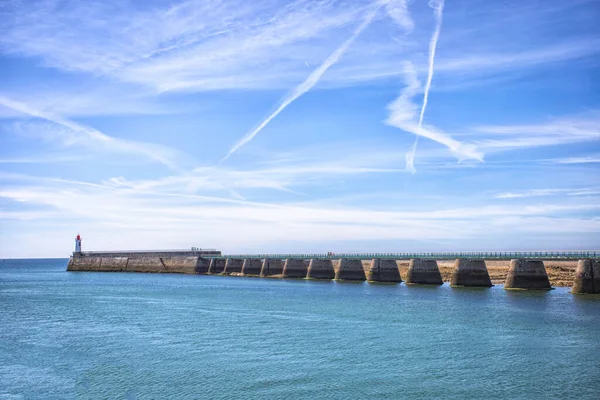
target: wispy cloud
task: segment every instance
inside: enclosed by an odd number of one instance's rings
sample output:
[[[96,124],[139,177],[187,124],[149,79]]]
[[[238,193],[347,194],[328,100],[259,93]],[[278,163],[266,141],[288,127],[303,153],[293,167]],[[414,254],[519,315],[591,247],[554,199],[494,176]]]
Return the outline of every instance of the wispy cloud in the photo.
[[[390,0],[385,3],[385,9],[388,15],[407,33],[412,32],[414,28],[414,22],[410,15],[408,11],[408,0]]]
[[[421,131],[425,112],[428,103],[428,99],[434,72],[434,63],[436,50],[442,23],[442,16],[444,4],[444,0],[430,0],[429,5],[434,9],[435,21],[435,29],[429,43],[428,64],[428,69],[421,110],[419,115],[418,130]],[[412,147],[406,155],[406,169],[414,174],[416,170],[414,166],[414,160],[419,139],[419,135],[417,135]]]
[[[518,192],[506,192],[495,195],[496,198],[503,199],[510,199],[523,198],[553,196],[595,196],[600,195],[600,188],[549,188],[547,189],[534,189]]]
[[[279,106],[265,119],[255,128],[249,132],[236,143],[235,143],[223,160],[228,158],[242,146],[251,140],[274,118],[290,104],[305,93],[309,91],[320,79],[323,74],[333,65],[338,61],[348,48],[356,39],[370,24],[379,9],[379,6],[368,13],[366,18],[363,21],[348,39],[332,53],[328,56],[326,60],[307,77],[305,81],[292,90],[281,102]]]
[[[65,129],[59,130],[53,130],[54,135],[53,138],[61,140],[64,145],[69,146],[77,145],[94,149],[100,149],[106,151],[141,155],[161,163],[172,169],[179,169],[178,164],[182,157],[181,153],[168,147],[150,143],[127,140],[113,137],[94,129],[58,115],[33,108],[26,104],[0,96],[0,105],[31,117],[38,118],[53,123]]]
[[[301,0],[286,3],[283,7],[276,1],[247,2],[242,0],[202,1],[186,0],[170,5],[139,7],[130,2],[109,3],[96,0],[69,3],[69,7],[63,7],[56,0],[42,0],[34,2],[23,2],[0,22],[0,50],[11,55],[30,57],[48,66],[65,71],[84,72],[142,85],[157,91],[208,91],[238,89],[258,89],[289,88],[305,77],[306,65],[319,65],[335,43],[340,43],[348,25],[360,19],[373,5],[360,2],[316,2]],[[461,56],[442,54],[436,62],[436,71],[474,77],[515,69],[521,71],[524,67],[588,57],[598,53],[598,40],[594,36],[565,38],[564,42],[544,41],[530,34],[545,21],[534,16],[546,12],[551,16],[564,11],[544,2],[533,7],[527,4],[496,7],[496,12],[503,12],[512,18],[517,14],[527,22],[529,36],[506,37],[511,45],[498,48],[496,44],[461,50]],[[406,60],[416,62],[422,58],[420,46],[407,43],[400,46],[389,36],[383,36],[379,32],[361,41],[336,69],[336,73],[324,77],[323,86],[345,86],[399,75],[399,61]],[[424,26],[424,14],[415,14],[412,18],[407,12],[407,0],[383,1],[387,17],[377,18],[378,26],[397,25],[406,31],[413,31],[414,42],[419,42],[421,32],[414,26]],[[469,20],[470,36],[458,38],[463,41],[497,33],[497,26],[488,27],[490,16],[484,21],[479,21],[488,9],[480,6],[476,18]],[[447,29],[450,48],[455,48],[456,42],[452,42],[453,30],[464,35],[466,30],[461,21],[452,21]],[[509,35],[511,30],[505,30],[502,35]]]
[[[551,146],[563,144],[593,141],[600,139],[600,111],[594,110],[579,115],[558,117],[543,123],[504,125],[490,125],[473,127],[470,131],[481,139],[477,140],[477,145],[484,149],[497,151],[518,148],[546,146]]]
[[[482,161],[484,156],[475,145],[461,142],[440,130],[430,125],[426,125],[419,127],[417,116],[418,106],[414,104],[412,98],[421,92],[421,86],[419,81],[413,64],[408,62],[404,64],[405,78],[407,85],[402,91],[400,96],[388,106],[389,116],[385,122],[389,125],[396,127],[419,136],[422,136],[439,143],[449,148],[453,155],[460,160],[472,159]],[[415,153],[409,152],[406,157],[408,162],[409,155]]]
[[[39,223],[50,219],[55,226],[54,231],[80,230],[86,233],[87,243],[97,249],[108,248],[181,246],[192,234],[195,244],[201,242],[203,246],[215,246],[231,253],[251,245],[255,252],[262,250],[275,251],[264,244],[279,240],[283,231],[287,242],[324,241],[329,245],[346,241],[411,240],[415,238],[445,240],[469,239],[472,244],[481,238],[509,229],[513,232],[546,232],[552,225],[561,225],[561,232],[598,232],[600,221],[575,215],[592,211],[597,212],[600,206],[595,202],[568,205],[551,203],[531,205],[462,207],[422,211],[392,209],[376,211],[362,208],[337,207],[318,205],[306,206],[251,202],[194,195],[174,194],[157,190],[153,192],[108,184],[92,184],[30,178],[30,184],[14,187],[2,185],[0,196],[4,200],[28,205],[31,209],[11,213],[4,218],[27,220],[33,211]],[[71,244],[63,240],[59,247],[68,252]],[[530,225],[531,218],[541,223]],[[9,249],[1,247],[3,255]],[[161,235],[147,235],[158,231]],[[312,251],[322,250],[320,246]]]
[[[403,169],[397,169],[389,166],[397,164],[398,159],[393,152],[371,151],[371,157],[364,157],[355,149],[348,149],[349,153],[344,153],[345,157],[338,157],[330,155],[328,161],[323,161],[322,153],[315,153],[314,156],[302,159],[282,160],[277,163],[261,163],[254,166],[247,166],[243,169],[237,169],[221,165],[209,167],[198,167],[187,173],[169,176],[157,179],[132,181],[122,177],[109,179],[106,184],[112,186],[147,191],[158,191],[173,193],[226,193],[235,194],[235,198],[244,198],[244,192],[256,189],[269,190],[300,194],[304,191],[314,187],[322,187],[327,181],[330,185],[332,180],[343,178],[351,178],[355,179],[361,176],[370,176],[402,173]]]
[[[600,163],[600,155],[596,155],[594,156],[569,157],[549,160],[549,162],[557,164],[583,164],[596,163]]]

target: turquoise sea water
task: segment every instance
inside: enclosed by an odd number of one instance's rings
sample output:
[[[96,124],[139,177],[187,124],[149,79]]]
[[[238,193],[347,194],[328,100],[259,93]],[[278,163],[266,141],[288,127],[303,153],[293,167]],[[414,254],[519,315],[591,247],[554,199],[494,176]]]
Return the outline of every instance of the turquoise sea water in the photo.
[[[0,399],[26,398],[237,399],[255,398],[276,399],[347,399],[351,398],[416,399],[443,398],[467,399],[600,398],[600,296],[573,296],[566,287],[547,292],[506,292],[500,286],[482,290],[452,289],[447,285],[436,287],[362,284],[228,277],[118,273],[65,273],[67,260],[0,260]]]

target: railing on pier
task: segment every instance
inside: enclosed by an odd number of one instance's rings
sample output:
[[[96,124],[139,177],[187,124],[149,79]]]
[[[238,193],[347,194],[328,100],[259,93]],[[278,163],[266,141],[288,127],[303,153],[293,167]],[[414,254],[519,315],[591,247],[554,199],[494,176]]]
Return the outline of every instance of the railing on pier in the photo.
[[[328,254],[324,253],[304,254],[237,254],[217,256],[214,258],[258,258],[262,259],[266,258],[279,259],[295,258],[302,259],[320,258],[327,259],[340,259],[340,258],[365,260],[374,258],[404,260],[420,258],[426,259],[447,260],[451,260],[459,258],[470,259],[502,260],[517,259],[567,260],[592,259],[600,259],[600,250],[577,250],[575,251],[532,251],[510,252],[427,252],[405,253],[332,253]]]
[[[201,248],[193,247],[195,248],[179,249],[168,249],[162,250],[158,249],[150,250],[119,250],[97,251],[84,251],[80,254],[92,256],[96,255],[125,254],[123,253],[132,254],[161,254],[178,253],[182,253],[194,255],[207,255],[220,256],[221,252],[215,249],[209,249]]]

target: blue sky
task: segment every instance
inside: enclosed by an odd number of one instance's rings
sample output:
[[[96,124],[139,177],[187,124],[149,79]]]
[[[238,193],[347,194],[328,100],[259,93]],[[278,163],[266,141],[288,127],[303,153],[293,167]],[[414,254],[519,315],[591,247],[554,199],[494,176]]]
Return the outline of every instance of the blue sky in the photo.
[[[229,252],[363,252],[598,249],[600,242],[600,72],[600,6],[596,0],[548,1],[485,0],[279,1],[270,0],[116,1],[0,0],[0,257],[65,257],[73,250],[75,234],[82,233],[84,250],[210,247]]]

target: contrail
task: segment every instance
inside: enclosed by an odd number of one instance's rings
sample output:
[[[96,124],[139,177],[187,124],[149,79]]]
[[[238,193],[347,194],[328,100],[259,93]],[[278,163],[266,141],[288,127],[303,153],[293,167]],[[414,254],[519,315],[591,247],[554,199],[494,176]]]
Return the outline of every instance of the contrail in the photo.
[[[434,11],[436,22],[436,27],[429,44],[429,60],[428,73],[424,91],[424,96],[418,123],[418,133],[421,131],[423,120],[428,101],[428,97],[434,71],[434,62],[436,49],[442,23],[442,14],[444,6],[444,0],[430,0],[429,5]],[[413,145],[410,151],[406,155],[406,169],[414,174],[417,171],[414,167],[414,159],[420,134],[418,134],[417,134]]]
[[[288,94],[281,102],[277,109],[265,119],[255,128],[249,132],[243,137],[231,148],[229,152],[221,161],[222,162],[229,158],[235,152],[241,147],[250,141],[273,119],[290,104],[309,90],[319,81],[321,77],[331,66],[335,64],[346,51],[353,42],[367,27],[372,21],[377,12],[381,6],[381,2],[379,5],[370,12],[365,19],[345,42],[338,48],[318,67],[307,77],[307,79],[291,91]]]

